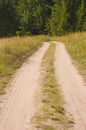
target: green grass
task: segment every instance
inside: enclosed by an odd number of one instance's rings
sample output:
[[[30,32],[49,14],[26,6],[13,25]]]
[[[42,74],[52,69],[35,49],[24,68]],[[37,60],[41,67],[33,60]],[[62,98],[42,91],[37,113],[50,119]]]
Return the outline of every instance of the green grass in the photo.
[[[54,56],[55,48],[55,44],[52,44],[52,42],[49,48],[44,56],[42,63],[42,76],[43,74],[42,88],[41,101],[42,103],[41,108],[35,118],[36,127],[42,130],[56,130],[57,128],[60,129],[60,127],[65,129],[67,130],[67,127],[69,127],[69,122],[65,116],[64,108],[62,107],[63,105],[63,99],[61,93],[59,89],[59,85],[58,85],[55,77],[54,68]]]
[[[15,70],[20,67],[23,62],[24,62],[26,58],[32,55],[42,44],[42,42],[47,40],[47,36],[40,35],[40,36],[24,37],[20,37],[22,38],[18,37],[6,38],[0,39],[0,95],[5,93],[5,89],[4,89],[7,85],[7,84],[11,78],[12,74],[14,74]]]
[[[76,66],[81,74],[83,75],[85,81],[86,83],[86,32],[81,32],[83,33],[75,33],[69,34],[65,36],[57,38],[60,39],[58,40],[64,42],[67,49],[69,53],[73,60],[73,62]]]

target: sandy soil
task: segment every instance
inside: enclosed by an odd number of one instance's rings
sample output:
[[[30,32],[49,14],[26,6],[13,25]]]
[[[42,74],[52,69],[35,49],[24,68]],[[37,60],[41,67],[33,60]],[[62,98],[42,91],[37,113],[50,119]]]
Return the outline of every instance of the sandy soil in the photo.
[[[36,106],[34,106],[34,101],[35,95],[37,91],[40,87],[40,80],[39,82],[40,74],[40,66],[42,58],[48,48],[49,44],[45,43],[44,44],[31,58],[27,60],[27,62],[23,64],[23,65],[18,71],[13,79],[13,81],[11,83],[11,90],[8,95],[7,93],[2,103],[0,103],[0,108],[1,106],[0,113],[0,130],[33,130],[32,126],[31,125],[31,118],[33,115],[36,109]]]
[[[70,129],[73,130],[86,130],[86,86],[84,86],[84,83],[82,78],[79,74],[75,67],[73,66],[71,62],[70,57],[67,52],[64,45],[61,43],[57,43],[56,47],[55,60],[56,75],[60,85],[63,95],[65,102],[65,108],[67,115],[72,115],[74,122],[74,127]]]

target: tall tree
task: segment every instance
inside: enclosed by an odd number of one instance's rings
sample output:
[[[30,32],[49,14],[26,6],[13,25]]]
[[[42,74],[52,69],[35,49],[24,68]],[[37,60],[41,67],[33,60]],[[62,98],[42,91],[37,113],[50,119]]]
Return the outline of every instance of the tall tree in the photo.
[[[86,31],[86,0],[46,0],[0,0],[0,36],[10,36],[15,34],[20,34],[24,35],[27,34],[45,34],[49,33],[55,35],[60,35],[64,34],[68,32],[83,31],[83,30]]]
[[[19,29],[22,33],[23,36],[24,34],[27,30],[28,28],[28,21],[29,9],[28,0],[19,0],[17,8],[18,16],[19,14],[20,22],[19,21],[20,25],[19,23]]]
[[[29,3],[29,17],[28,21],[29,25],[29,30],[30,28],[31,32],[37,34],[42,33],[46,33],[47,29],[46,31],[46,23],[47,23],[49,16],[50,18],[51,12],[51,6],[53,5],[53,1],[51,0],[50,1],[46,0],[30,0]]]
[[[68,22],[67,24],[68,19],[68,15],[69,15],[67,11],[67,0],[65,3],[65,0],[63,0],[59,1],[55,0],[55,3],[53,7],[52,8],[52,14],[50,20],[49,19],[50,25],[50,33],[53,34],[60,34],[58,35],[63,34],[67,31],[67,26]]]
[[[18,26],[18,21],[16,12],[15,1],[10,0],[12,1],[8,0],[0,0],[0,37],[5,36],[7,36],[14,35],[16,30],[17,30]]]
[[[24,32],[24,33],[27,32],[27,31],[33,33],[31,34],[36,34],[41,32],[43,23],[42,17],[41,13],[42,15],[42,8],[39,1],[37,0],[20,0],[19,3],[18,10],[20,17],[20,30]]]
[[[83,0],[81,0],[81,4],[80,4],[78,9],[77,12],[77,31],[82,31],[83,29],[83,25],[85,21],[83,20],[86,20],[85,17],[86,19],[86,12],[85,1]]]

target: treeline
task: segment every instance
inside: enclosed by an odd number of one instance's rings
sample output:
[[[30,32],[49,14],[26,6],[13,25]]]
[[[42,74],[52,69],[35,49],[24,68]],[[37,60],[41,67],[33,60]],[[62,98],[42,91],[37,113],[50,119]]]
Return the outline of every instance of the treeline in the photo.
[[[56,35],[60,35],[71,32],[82,31],[86,31],[86,0],[0,0],[0,37],[7,36],[19,35],[23,35],[42,34],[47,34]]]

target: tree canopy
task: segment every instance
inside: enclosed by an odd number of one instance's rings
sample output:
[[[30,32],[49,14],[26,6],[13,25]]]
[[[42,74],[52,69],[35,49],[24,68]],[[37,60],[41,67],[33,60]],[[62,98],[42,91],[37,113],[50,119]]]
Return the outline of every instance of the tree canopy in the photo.
[[[17,35],[26,35],[41,34],[60,35],[62,35],[66,33],[80,31],[86,31],[86,0],[46,0],[0,0],[0,37],[10,36]]]

